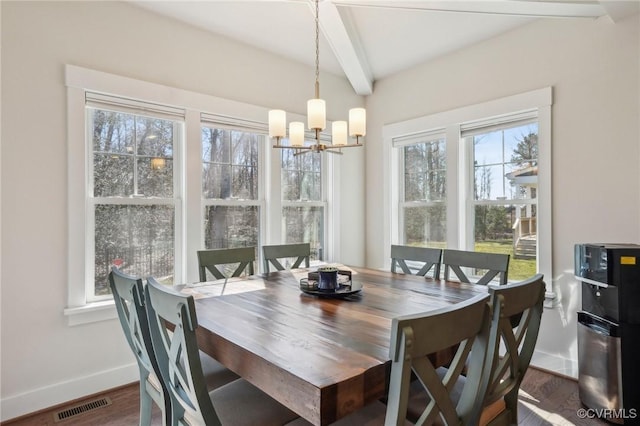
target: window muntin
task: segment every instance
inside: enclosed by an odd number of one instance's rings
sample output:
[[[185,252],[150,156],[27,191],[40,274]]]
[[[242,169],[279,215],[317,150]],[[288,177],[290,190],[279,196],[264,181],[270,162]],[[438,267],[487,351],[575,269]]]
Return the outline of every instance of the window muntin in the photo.
[[[179,142],[183,124],[177,121],[110,109],[87,106],[86,110],[89,151],[92,161],[89,198],[91,208],[88,226],[92,231],[90,235],[93,257],[86,297],[89,302],[110,298],[107,276],[113,264],[131,275],[144,276],[152,275],[167,283],[173,283],[175,272],[175,209],[176,205],[173,160],[173,154]]]

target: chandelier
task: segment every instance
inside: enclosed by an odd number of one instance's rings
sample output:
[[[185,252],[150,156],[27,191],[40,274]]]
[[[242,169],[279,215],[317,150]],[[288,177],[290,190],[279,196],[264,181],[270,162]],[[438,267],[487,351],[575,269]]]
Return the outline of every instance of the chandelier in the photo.
[[[274,148],[292,149],[296,151],[295,155],[311,152],[328,152],[342,155],[341,148],[362,146],[361,138],[366,134],[366,112],[364,108],[354,108],[349,110],[349,124],[345,121],[333,121],[332,126],[332,135],[331,144],[325,144],[320,142],[320,132],[326,128],[326,109],[324,100],[320,99],[319,80],[319,9],[318,0],[315,0],[315,98],[307,100],[307,127],[315,133],[315,143],[311,145],[305,145],[305,128],[303,122],[290,122],[289,127],[289,145],[281,145],[281,139],[286,137],[286,112],[282,110],[270,110],[268,115],[269,125],[269,138],[275,138]],[[347,135],[355,138],[355,143],[349,144]]]

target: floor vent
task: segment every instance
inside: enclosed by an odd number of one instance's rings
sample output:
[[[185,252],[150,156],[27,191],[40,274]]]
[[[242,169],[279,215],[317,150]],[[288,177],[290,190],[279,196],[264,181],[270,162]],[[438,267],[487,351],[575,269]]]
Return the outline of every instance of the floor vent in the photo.
[[[99,408],[111,405],[111,400],[107,397],[103,397],[98,399],[76,405],[58,412],[54,413],[54,421],[59,422]]]

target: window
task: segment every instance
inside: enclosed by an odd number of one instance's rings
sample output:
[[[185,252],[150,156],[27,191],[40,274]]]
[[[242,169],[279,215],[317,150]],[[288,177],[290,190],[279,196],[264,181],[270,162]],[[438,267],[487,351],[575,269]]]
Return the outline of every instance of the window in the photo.
[[[383,132],[387,141],[389,162],[383,170],[391,184],[387,195],[390,208],[388,226],[385,230],[389,243],[441,247],[511,254],[509,279],[515,281],[529,277],[538,271],[544,274],[551,286],[551,162],[550,153],[551,89],[547,88],[510,97],[385,126]]]
[[[107,277],[113,264],[129,274],[141,276],[153,275],[163,282],[173,283],[176,245],[176,221],[175,210],[180,207],[176,189],[177,178],[174,174],[174,151],[179,147],[183,126],[180,121],[129,112],[126,108],[119,109],[115,102],[122,103],[121,99],[114,99],[110,106],[108,97],[100,96],[101,105],[95,106],[98,96],[89,94],[86,111],[88,135],[86,144],[90,146],[91,167],[92,171],[88,197],[90,218],[87,225],[94,230],[89,234],[93,251],[93,268],[88,268],[90,277],[86,300],[92,301],[111,297]]]

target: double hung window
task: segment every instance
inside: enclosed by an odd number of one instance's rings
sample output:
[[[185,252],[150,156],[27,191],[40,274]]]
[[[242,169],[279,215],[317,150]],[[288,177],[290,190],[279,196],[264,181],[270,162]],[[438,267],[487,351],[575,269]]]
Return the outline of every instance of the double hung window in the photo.
[[[93,263],[91,268],[87,268],[88,277],[87,300],[98,300],[110,296],[107,278],[111,266],[117,266],[127,273],[143,276],[152,275],[165,282],[172,283],[175,272],[176,248],[176,209],[180,209],[179,174],[175,173],[174,154],[179,148],[183,132],[182,116],[179,110],[161,109],[148,107],[141,109],[140,103],[88,93],[86,111],[87,128],[90,153],[90,180],[88,202],[87,234],[89,241],[88,247],[93,253]]]

